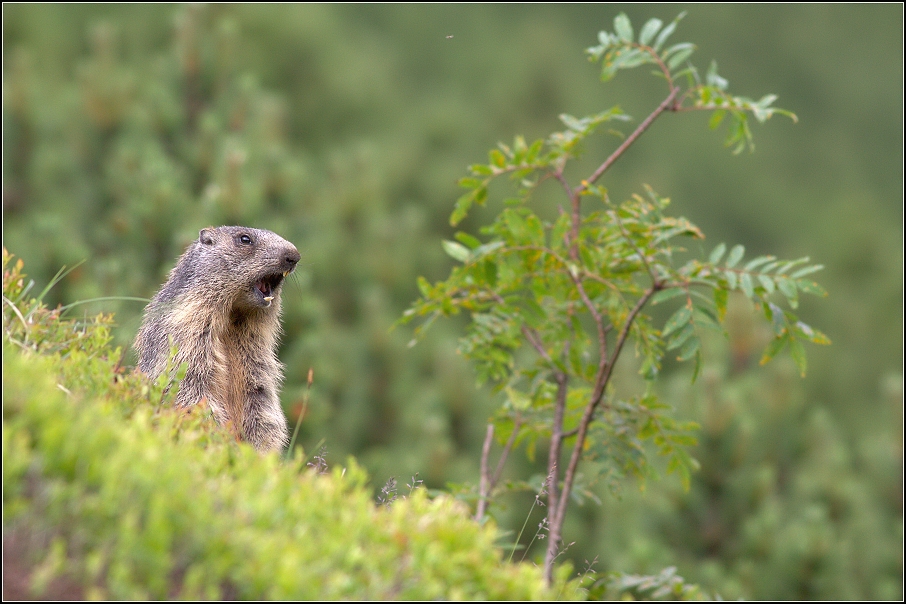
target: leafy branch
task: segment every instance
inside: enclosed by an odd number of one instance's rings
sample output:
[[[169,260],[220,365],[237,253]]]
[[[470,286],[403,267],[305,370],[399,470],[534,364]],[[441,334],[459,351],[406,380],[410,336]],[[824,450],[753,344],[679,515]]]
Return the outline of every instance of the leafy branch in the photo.
[[[675,350],[679,361],[694,361],[693,380],[702,366],[701,336],[704,328],[722,329],[729,292],[740,291],[761,308],[775,335],[761,359],[765,362],[787,347],[803,375],[806,367],[802,340],[827,345],[828,338],[796,317],[799,293],[827,295],[817,283],[805,278],[822,267],[804,258],[787,262],[763,255],[742,264],[744,247],[718,245],[707,258],[678,263],[683,239],[704,239],[702,232],[690,221],[665,214],[669,200],[650,190],[615,204],[598,181],[664,112],[712,111],[712,128],[729,115],[731,127],[726,144],[752,148],[749,113],[762,123],[776,113],[795,118],[790,112],[772,107],[775,96],[769,95],[756,102],[726,93],[727,84],[712,62],[703,82],[688,60],[695,47],[687,42],[664,47],[683,15],[665,26],[657,18],[645,23],[637,39],[626,15],[616,17],[613,33],[601,32],[600,45],[587,50],[592,60],[602,63],[601,80],[610,81],[618,71],[652,63],[669,88],[663,100],[588,177],[572,184],[563,174],[568,162],[582,154],[582,143],[604,123],[629,119],[617,106],[584,119],[561,114],[566,129],[528,144],[521,136],[488,152],[488,164],[474,164],[459,184],[468,191],[457,200],[450,221],[455,227],[475,204],[484,205],[491,181],[507,175],[517,190],[491,224],[480,230],[485,240],[461,231],[442,247],[457,262],[448,279],[433,284],[419,278],[420,299],[404,314],[401,323],[421,318],[417,337],[438,317],[467,311],[472,319],[459,351],[475,362],[479,381],[490,380],[502,395],[501,408],[488,428],[482,455],[477,518],[481,518],[495,495],[505,460],[514,447],[523,443],[531,457],[538,442],[547,445],[546,497],[548,537],[544,568],[549,581],[562,543],[562,528],[570,500],[574,498],[581,460],[594,459],[610,471],[643,477],[653,472],[645,454],[648,441],[667,462],[667,471],[679,474],[687,487],[696,463],[684,448],[694,443],[695,423],[675,421],[649,388],[644,396],[621,396],[611,383],[615,367],[630,341],[641,360],[639,372],[649,382],[659,375],[664,354]],[[558,181],[570,203],[554,220],[543,220],[528,205],[540,182]],[[646,310],[657,303],[677,305],[660,330]],[[495,428],[504,450],[492,476],[489,459]]]

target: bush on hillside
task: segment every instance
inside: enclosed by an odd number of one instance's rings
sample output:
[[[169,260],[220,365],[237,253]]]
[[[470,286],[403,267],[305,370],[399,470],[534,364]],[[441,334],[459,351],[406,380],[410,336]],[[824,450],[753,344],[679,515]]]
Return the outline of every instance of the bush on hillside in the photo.
[[[110,316],[71,321],[30,296],[20,261],[13,265],[4,251],[3,513],[4,559],[10,561],[4,583],[4,597],[148,599],[541,599],[576,588],[561,580],[548,592],[538,567],[504,562],[495,544],[499,536],[494,527],[473,522],[461,504],[446,496],[430,499],[422,488],[388,506],[373,503],[363,471],[352,461],[326,476],[308,468],[300,454],[286,464],[276,455],[260,456],[250,446],[232,441],[198,405],[190,413],[172,409],[161,387],[119,368],[120,349],[109,349]]]

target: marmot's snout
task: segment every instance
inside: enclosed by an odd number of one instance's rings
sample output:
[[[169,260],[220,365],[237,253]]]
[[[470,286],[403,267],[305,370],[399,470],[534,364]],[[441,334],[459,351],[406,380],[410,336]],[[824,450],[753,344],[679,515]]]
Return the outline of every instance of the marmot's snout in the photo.
[[[283,276],[286,277],[289,273],[293,271],[295,267],[301,258],[300,254],[296,248],[293,246],[285,251],[283,262],[284,264],[284,269]]]
[[[255,282],[255,288],[260,295],[261,301],[265,307],[269,307],[276,296],[276,292],[284,280],[295,268],[301,257],[298,251],[292,244],[288,244],[288,246],[283,253],[283,257],[280,265],[277,271],[267,273]]]

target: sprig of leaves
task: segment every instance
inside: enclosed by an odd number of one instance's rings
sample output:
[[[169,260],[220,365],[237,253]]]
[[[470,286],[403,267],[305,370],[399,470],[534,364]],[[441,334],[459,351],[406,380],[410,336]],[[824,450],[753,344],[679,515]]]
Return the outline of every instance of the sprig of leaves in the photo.
[[[712,61],[703,80],[695,66],[688,62],[696,47],[686,41],[662,48],[686,13],[684,12],[665,27],[660,19],[651,19],[643,26],[637,39],[627,16],[621,13],[614,19],[614,33],[602,32],[598,35],[600,44],[587,49],[590,60],[602,63],[601,79],[606,82],[615,77],[618,71],[652,63],[658,67],[655,74],[666,79],[672,89],[678,79],[685,78],[687,87],[677,98],[672,111],[698,110],[713,111],[710,128],[716,129],[729,114],[730,124],[725,144],[736,154],[747,148],[755,150],[748,119],[750,113],[762,124],[775,114],[784,115],[797,122],[795,113],[772,106],[778,96],[769,94],[756,101],[744,96],[735,96],[727,93],[728,81],[717,73],[717,63]]]
[[[739,291],[763,310],[765,317],[771,324],[774,337],[762,355],[761,364],[768,362],[787,346],[791,354],[802,376],[806,371],[806,360],[801,341],[805,340],[816,344],[827,345],[831,343],[826,335],[801,321],[792,311],[798,307],[799,294],[804,293],[824,297],[828,294],[818,283],[806,277],[822,269],[821,264],[809,264],[809,257],[792,260],[780,260],[770,255],[758,256],[741,265],[745,251],[744,246],[736,245],[727,253],[726,245],[722,243],[714,248],[706,262],[691,261],[678,271],[682,285],[660,293],[662,299],[683,293],[692,285],[709,285],[713,290],[713,297],[698,296],[696,303],[689,299],[692,309],[699,309],[699,316],[707,322],[716,323],[722,321],[726,313],[728,292]],[[669,320],[664,333],[689,333],[689,342],[694,342],[694,326],[688,312],[680,309]],[[783,310],[775,301],[780,296],[786,301],[791,310]]]
[[[459,179],[458,185],[469,190],[457,200],[449,221],[453,227],[463,220],[473,205],[483,205],[487,199],[487,187],[494,178],[507,174],[521,185],[520,194],[525,197],[540,182],[540,178],[562,172],[566,161],[579,155],[581,151],[581,143],[601,125],[612,120],[627,121],[631,119],[616,106],[595,115],[582,118],[576,118],[567,114],[560,114],[560,120],[568,127],[565,131],[552,133],[547,140],[537,139],[529,145],[522,136],[515,137],[512,146],[499,143],[498,148],[489,150],[487,164],[474,164],[467,167],[471,175]]]

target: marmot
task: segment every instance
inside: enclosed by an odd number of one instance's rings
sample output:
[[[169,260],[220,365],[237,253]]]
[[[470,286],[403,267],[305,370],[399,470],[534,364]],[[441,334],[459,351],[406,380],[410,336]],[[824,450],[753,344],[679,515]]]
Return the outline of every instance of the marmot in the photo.
[[[280,292],[284,279],[301,259],[294,245],[270,231],[236,226],[201,229],[198,240],[190,245],[169,275],[168,279],[146,308],[135,342],[139,357],[139,369],[155,380],[166,370],[171,340],[177,346],[176,366],[186,361],[187,370],[176,399],[177,407],[187,407],[206,399],[218,423],[229,426],[261,452],[280,450],[288,441],[287,423],[279,401],[283,367],[276,355],[280,326],[281,303]]]

